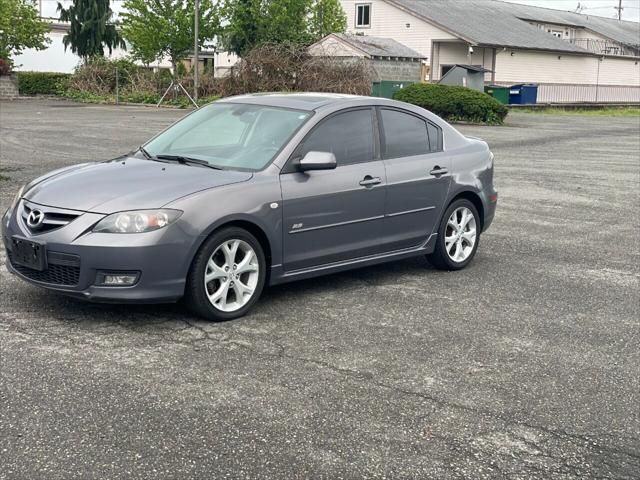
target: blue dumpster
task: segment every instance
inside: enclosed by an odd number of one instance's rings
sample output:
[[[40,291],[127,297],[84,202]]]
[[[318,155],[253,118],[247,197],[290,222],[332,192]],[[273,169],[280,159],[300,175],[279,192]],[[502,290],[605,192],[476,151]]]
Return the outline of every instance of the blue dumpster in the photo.
[[[509,97],[509,104],[537,104],[537,98],[538,84],[518,84],[510,86]]]

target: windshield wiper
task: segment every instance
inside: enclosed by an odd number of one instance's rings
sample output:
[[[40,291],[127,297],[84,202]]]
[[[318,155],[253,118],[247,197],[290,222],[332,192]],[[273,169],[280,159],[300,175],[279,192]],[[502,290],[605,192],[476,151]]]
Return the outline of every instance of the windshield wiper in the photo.
[[[138,151],[140,151],[146,159],[152,159],[152,157],[143,146],[139,147]]]
[[[222,170],[222,168],[211,164],[205,160],[179,155],[160,154],[149,158],[153,160],[168,161],[177,162],[181,164],[199,165],[218,170]]]

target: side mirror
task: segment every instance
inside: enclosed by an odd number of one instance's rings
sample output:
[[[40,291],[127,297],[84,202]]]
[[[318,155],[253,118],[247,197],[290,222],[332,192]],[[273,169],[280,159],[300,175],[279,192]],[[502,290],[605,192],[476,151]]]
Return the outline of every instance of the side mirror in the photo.
[[[334,153],[328,152],[310,151],[301,159],[299,161],[297,165],[299,171],[326,170],[335,169],[337,165],[336,159]]]

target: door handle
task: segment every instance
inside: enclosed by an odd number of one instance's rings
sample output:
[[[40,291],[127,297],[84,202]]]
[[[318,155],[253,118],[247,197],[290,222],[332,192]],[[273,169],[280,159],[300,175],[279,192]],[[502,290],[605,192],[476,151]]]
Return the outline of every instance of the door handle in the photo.
[[[447,173],[448,173],[448,169],[446,168],[441,168],[440,166],[436,165],[429,173],[434,176],[438,177]]]
[[[359,182],[359,185],[366,187],[371,187],[375,185],[380,184],[382,181],[380,177],[373,177],[369,175],[368,175],[364,177],[364,179]]]

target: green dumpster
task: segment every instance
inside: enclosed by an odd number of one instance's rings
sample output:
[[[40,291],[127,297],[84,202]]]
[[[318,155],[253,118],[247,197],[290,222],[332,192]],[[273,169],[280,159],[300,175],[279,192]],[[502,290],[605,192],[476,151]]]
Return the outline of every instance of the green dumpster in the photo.
[[[373,82],[372,89],[372,95],[376,97],[392,98],[394,93],[414,83],[410,81],[377,81]]]
[[[484,88],[485,93],[490,95],[503,104],[509,104],[509,92],[511,88],[497,85],[489,85]]]

